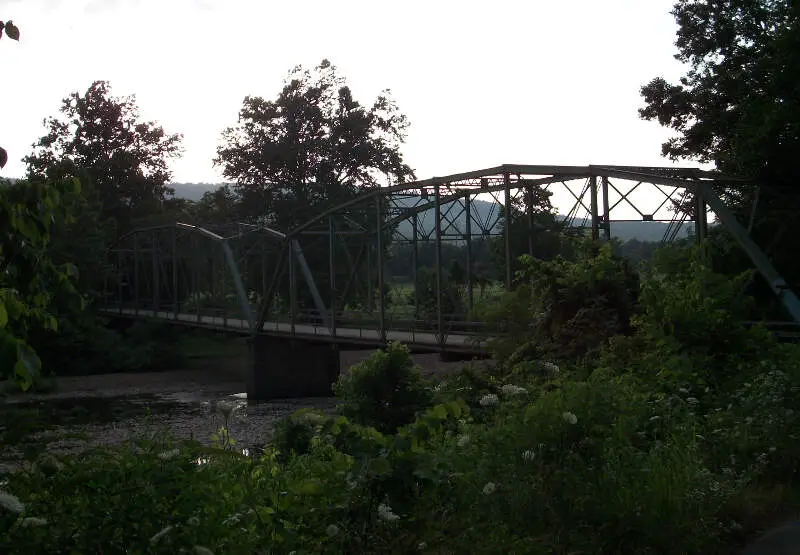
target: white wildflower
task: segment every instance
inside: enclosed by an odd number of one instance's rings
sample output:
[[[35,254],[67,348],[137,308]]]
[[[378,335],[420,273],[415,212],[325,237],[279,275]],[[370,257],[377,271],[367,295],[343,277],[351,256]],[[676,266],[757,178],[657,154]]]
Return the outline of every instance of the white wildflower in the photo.
[[[8,511],[15,513],[22,513],[24,510],[24,504],[15,496],[9,493],[4,491],[0,491],[0,506]]]
[[[330,524],[326,529],[326,533],[329,537],[333,537],[337,536],[339,532],[339,527],[334,524]]]
[[[510,384],[506,384],[501,387],[501,392],[505,395],[509,396],[513,396],[526,393],[527,391],[525,388],[518,386]]]
[[[492,482],[488,482],[484,487],[482,491],[484,495],[491,495],[497,488],[496,484]]]
[[[170,532],[173,528],[173,526],[167,526],[157,533],[150,538],[150,543],[153,544],[157,543],[161,538]]]
[[[427,547],[427,543],[423,541],[418,544],[417,549],[421,551],[426,549]]]
[[[499,400],[498,396],[495,394],[487,394],[483,395],[479,401],[479,404],[483,406],[490,406],[498,404]]]
[[[20,526],[25,527],[34,527],[43,526],[47,525],[47,520],[42,518],[32,517],[28,517],[20,520]]]
[[[158,454],[158,458],[162,460],[166,460],[171,459],[179,455],[181,451],[177,448],[173,448],[175,449],[168,450]]]
[[[240,522],[241,515],[238,513],[232,515],[223,521],[223,524],[228,525],[234,525]]]
[[[523,461],[524,460],[529,462],[534,460],[535,458],[535,451],[533,450],[525,450],[522,454]]]
[[[466,446],[469,442],[471,437],[467,434],[465,434],[458,437],[457,443],[458,447],[462,447]]]
[[[564,420],[566,422],[573,425],[577,424],[578,418],[577,420],[577,416],[573,413],[568,411],[562,414],[562,417]]]
[[[560,371],[559,367],[555,364],[550,362],[542,361],[541,366],[546,370],[554,374],[558,374],[559,370]]]
[[[209,549],[205,547],[201,546],[194,546],[194,551],[196,555],[214,555],[212,551]]]
[[[399,516],[395,514],[389,506],[385,504],[381,504],[378,508],[378,514],[380,518],[384,520],[389,522],[393,522],[399,520]]]

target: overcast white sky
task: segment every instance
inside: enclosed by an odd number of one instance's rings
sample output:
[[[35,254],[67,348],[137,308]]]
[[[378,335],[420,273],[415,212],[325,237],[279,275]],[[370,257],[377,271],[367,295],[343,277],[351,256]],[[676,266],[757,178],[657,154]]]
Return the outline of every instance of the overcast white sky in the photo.
[[[669,165],[660,155],[660,144],[668,134],[656,124],[638,120],[639,88],[656,75],[676,79],[683,71],[674,57],[675,22],[669,13],[673,0],[496,0],[489,2],[426,0],[385,1],[161,0],[0,0],[0,19],[12,19],[22,32],[19,43],[4,38],[0,43],[0,143],[9,151],[10,161],[0,175],[12,177],[25,173],[21,159],[43,132],[42,119],[57,112],[61,99],[99,79],[110,81],[115,96],[135,93],[144,118],[158,120],[168,132],[184,133],[185,156],[173,165],[175,182],[219,182],[221,177],[211,162],[223,128],[234,123],[245,94],[275,98],[288,70],[296,64],[312,66],[327,57],[336,65],[362,103],[369,104],[382,88],[389,88],[411,124],[404,153],[419,179],[508,163]]]

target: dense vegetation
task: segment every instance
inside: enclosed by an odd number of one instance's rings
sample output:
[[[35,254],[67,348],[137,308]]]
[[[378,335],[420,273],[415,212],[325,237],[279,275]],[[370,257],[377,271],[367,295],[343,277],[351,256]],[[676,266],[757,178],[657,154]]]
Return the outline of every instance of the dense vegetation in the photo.
[[[41,457],[30,470],[10,477],[4,506],[25,511],[1,513],[0,524],[8,533],[8,552],[54,552],[139,551],[363,553],[452,552],[495,553],[729,553],[733,545],[796,508],[795,470],[800,382],[800,348],[777,344],[763,329],[744,329],[737,321],[746,307],[739,300],[746,275],[734,281],[705,270],[698,252],[676,248],[663,251],[640,287],[632,287],[631,272],[604,247],[578,249],[573,260],[526,261],[515,291],[504,294],[502,315],[521,329],[531,320],[543,322],[529,337],[547,348],[546,356],[515,336],[496,347],[496,366],[487,374],[465,373],[434,383],[422,378],[403,346],[393,345],[344,374],[335,388],[343,406],[340,417],[304,410],[283,422],[263,454],[247,457],[233,450],[172,441],[164,435],[150,434],[124,447],[100,450],[79,458]],[[572,303],[587,289],[598,294],[587,303]],[[619,323],[618,330],[604,325],[611,319]]]
[[[3,481],[0,491],[0,550],[4,553],[564,553],[727,553],[755,532],[800,510],[796,473],[800,452],[800,347],[778,344],[764,328],[741,325],[764,305],[763,292],[721,228],[705,244],[640,251],[652,263],[638,267],[619,257],[619,247],[564,236],[545,198],[535,199],[538,222],[547,227],[533,253],[516,260],[514,287],[478,303],[483,318],[503,324],[509,333],[491,343],[495,363],[483,373],[466,366],[460,375],[425,379],[402,345],[391,345],[342,375],[333,388],[341,404],[337,416],[302,410],[281,423],[261,453],[240,454],[223,429],[214,448],[149,431],[127,445],[71,456],[44,455]],[[42,372],[135,370],[171,363],[164,336],[138,326],[124,334],[110,330],[91,310],[101,280],[115,279],[102,254],[116,236],[140,222],[166,222],[188,213],[222,223],[235,213],[277,222],[352,196],[360,185],[372,187],[375,170],[400,179],[411,175],[399,152],[407,122],[386,95],[364,109],[327,63],[312,72],[296,69],[275,102],[252,96],[244,101],[240,126],[225,131],[218,161],[238,186],[208,194],[196,207],[169,198],[167,161],[179,152],[180,137],[139,119],[133,98],[113,98],[107,83],[95,82],[85,94],[72,94],[28,158],[29,179],[0,186],[0,373],[24,389],[35,387]],[[781,258],[787,243],[780,207],[796,207],[797,133],[797,8],[786,2],[713,2],[677,0],[678,49],[692,69],[679,87],[657,80],[644,88],[643,118],[657,118],[680,134],[664,148],[670,156],[702,156],[724,169],[761,175],[760,205],[752,220],[756,239],[771,238],[777,263],[796,284],[797,259]],[[464,272],[455,253],[447,262],[446,293],[455,313],[462,299]],[[734,188],[723,192],[742,218],[754,192]],[[419,310],[430,317],[431,274],[421,272]],[[488,275],[498,247],[487,241],[480,253]],[[511,222],[514,244],[528,242]]]

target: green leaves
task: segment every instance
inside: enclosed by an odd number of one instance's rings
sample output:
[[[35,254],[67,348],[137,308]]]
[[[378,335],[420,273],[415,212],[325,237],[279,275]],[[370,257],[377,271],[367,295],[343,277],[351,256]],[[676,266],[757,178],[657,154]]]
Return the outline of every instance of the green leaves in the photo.
[[[40,376],[41,366],[41,361],[33,349],[22,341],[17,341],[17,361],[14,367],[14,379],[23,391],[28,391]]]
[[[77,272],[73,265],[55,266],[47,255],[52,222],[63,220],[64,214],[59,189],[78,188],[78,184],[71,182],[52,182],[3,184],[0,191],[0,285],[0,377],[11,379],[26,391],[33,386],[40,374],[42,364],[37,354],[28,341],[31,330],[57,331],[59,322],[51,312],[55,299],[68,303],[70,299],[80,300],[73,285]]]
[[[2,31],[5,30],[5,33],[10,39],[18,41],[20,37],[20,32],[18,28],[14,25],[12,20],[8,20],[8,21],[4,23],[0,22],[0,39],[2,36]],[[1,163],[0,167],[2,167]]]

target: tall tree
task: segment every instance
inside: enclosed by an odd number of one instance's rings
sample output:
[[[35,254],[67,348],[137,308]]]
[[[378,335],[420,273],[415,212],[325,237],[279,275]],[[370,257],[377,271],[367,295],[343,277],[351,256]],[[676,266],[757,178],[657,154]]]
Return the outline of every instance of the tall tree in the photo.
[[[350,89],[328,60],[324,60],[312,72],[299,66],[290,72],[283,89],[275,100],[247,96],[243,103],[238,124],[224,131],[215,164],[222,166],[224,176],[236,182],[235,190],[241,197],[249,218],[262,218],[271,225],[285,231],[306,221],[322,208],[352,197],[362,188],[378,186],[381,175],[399,181],[413,176],[412,170],[404,163],[400,150],[408,123],[385,90],[368,109],[355,100]]]
[[[65,170],[65,159],[73,164],[75,171],[83,170],[92,182],[86,186],[95,190],[100,197],[102,218],[114,218],[120,231],[128,229],[136,218],[160,211],[163,201],[174,192],[166,185],[171,177],[168,162],[181,154],[181,134],[167,134],[157,123],[141,121],[134,96],[112,97],[109,82],[95,81],[82,96],[78,91],[64,99],[60,115],[44,120],[48,132],[35,144],[33,153],[25,158],[30,179],[40,179],[52,174],[56,167],[62,175]]]
[[[800,225],[800,190],[796,186],[800,179],[800,27],[800,5],[789,0],[677,0],[672,12],[678,24],[676,58],[688,65],[688,70],[677,85],[660,78],[654,79],[640,90],[646,104],[640,111],[641,118],[658,122],[676,131],[676,135],[662,146],[663,154],[675,160],[689,158],[715,163],[721,171],[753,177],[760,185],[753,230],[754,239],[763,246],[790,283],[800,281],[800,249],[788,232]],[[748,222],[756,197],[755,189],[737,188],[726,192],[727,198],[743,221]]]

